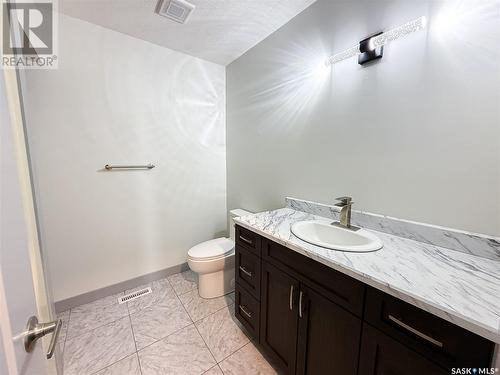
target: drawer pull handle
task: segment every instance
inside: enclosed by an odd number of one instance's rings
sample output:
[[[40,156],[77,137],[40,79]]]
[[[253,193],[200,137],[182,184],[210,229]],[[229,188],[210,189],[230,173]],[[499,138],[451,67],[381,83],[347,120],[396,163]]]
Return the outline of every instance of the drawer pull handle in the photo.
[[[239,238],[241,240],[248,244],[252,245],[253,243],[253,241],[240,235]]]
[[[244,306],[240,305],[239,304],[239,308],[243,314],[244,313],[248,318],[251,318],[252,316],[251,312],[248,311]]]
[[[408,325],[403,322],[399,319],[396,318],[392,315],[388,315],[389,320],[390,320],[395,323],[399,326],[418,336],[423,339],[441,348],[443,347],[443,343],[427,335]]]
[[[303,294],[302,289],[299,294],[299,317],[301,318],[303,317],[302,304]]]
[[[241,266],[239,266],[239,268],[243,273],[249,277],[252,277],[253,276],[252,272],[247,270],[245,267]]]
[[[289,301],[289,308],[291,312],[293,309],[293,299],[294,285],[292,285],[290,286]]]

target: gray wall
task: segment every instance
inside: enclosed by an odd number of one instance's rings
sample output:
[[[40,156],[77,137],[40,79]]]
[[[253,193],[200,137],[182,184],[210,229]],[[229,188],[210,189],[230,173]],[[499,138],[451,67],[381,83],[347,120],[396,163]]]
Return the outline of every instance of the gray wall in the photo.
[[[335,197],[346,194],[354,197],[357,209],[492,235],[500,235],[500,118],[499,107],[500,75],[499,64],[500,42],[499,1],[431,1],[342,1],[320,0],[227,67],[227,156],[228,208],[241,207],[256,211],[283,206],[285,195],[328,203]],[[333,69],[324,69],[321,63],[327,55],[344,50],[371,33],[402,24],[423,15],[428,17],[428,29],[388,44],[382,61],[368,67],[360,67],[355,58],[336,64]]]

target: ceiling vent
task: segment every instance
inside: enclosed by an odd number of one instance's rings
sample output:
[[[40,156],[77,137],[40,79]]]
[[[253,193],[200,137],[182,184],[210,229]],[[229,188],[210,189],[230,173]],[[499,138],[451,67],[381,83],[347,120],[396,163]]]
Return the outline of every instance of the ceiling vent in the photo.
[[[184,0],[161,0],[159,6],[158,10],[158,14],[173,20],[179,23],[186,23],[196,6]]]

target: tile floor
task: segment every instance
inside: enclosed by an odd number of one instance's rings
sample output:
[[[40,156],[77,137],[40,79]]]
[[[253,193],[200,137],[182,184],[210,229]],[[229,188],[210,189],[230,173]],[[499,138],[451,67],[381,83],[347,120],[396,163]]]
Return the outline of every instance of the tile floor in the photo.
[[[197,289],[196,274],[186,271],[140,287],[150,286],[153,290],[150,294],[125,304],[118,304],[118,297],[134,290],[129,290],[74,308],[59,315],[63,322],[59,345],[64,358],[64,375],[107,375],[208,374],[212,375],[229,374],[247,375],[256,374],[277,374],[241,329],[234,316],[234,293],[210,300],[200,298]]]

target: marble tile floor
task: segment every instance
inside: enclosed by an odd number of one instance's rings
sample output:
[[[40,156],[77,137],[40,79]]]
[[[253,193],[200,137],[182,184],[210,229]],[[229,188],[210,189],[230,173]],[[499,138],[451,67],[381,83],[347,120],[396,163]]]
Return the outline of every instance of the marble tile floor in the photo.
[[[136,288],[151,287],[153,293],[121,305],[117,302],[118,296],[134,291],[130,290],[73,308],[58,315],[64,321],[59,340],[60,351],[64,357],[64,375],[111,375],[208,374],[271,375],[277,373],[246,335],[234,316],[234,293],[214,299],[203,299],[198,296],[196,274],[188,271]]]

